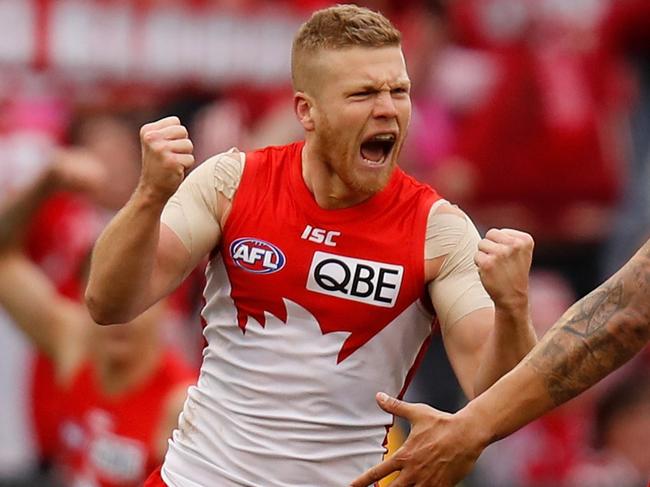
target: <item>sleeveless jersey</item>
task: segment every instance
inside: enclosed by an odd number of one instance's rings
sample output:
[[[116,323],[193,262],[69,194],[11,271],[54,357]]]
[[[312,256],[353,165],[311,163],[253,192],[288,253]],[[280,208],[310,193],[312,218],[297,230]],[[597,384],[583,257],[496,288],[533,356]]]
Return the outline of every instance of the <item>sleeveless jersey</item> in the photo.
[[[379,391],[400,396],[432,330],[433,317],[424,304],[424,247],[425,227],[430,206],[439,198],[435,192],[396,169],[384,189],[359,205],[345,209],[321,210],[305,184],[301,172],[302,142],[248,153],[242,178],[222,233],[222,243],[208,265],[203,315],[207,344],[198,384],[190,389],[177,431],[173,435],[161,474],[167,484],[176,487],[207,486],[343,486],[383,458],[385,435],[394,418],[376,405],[375,394]]]
[[[95,368],[88,362],[75,377],[69,389],[61,392],[62,400],[58,401],[59,406],[58,443],[55,464],[59,467],[66,486],[73,487],[139,487],[160,461],[155,455],[153,447],[167,404],[166,399],[171,391],[179,385],[194,382],[195,374],[173,353],[168,351],[161,356],[157,369],[145,382],[118,396],[107,396],[101,390]]]

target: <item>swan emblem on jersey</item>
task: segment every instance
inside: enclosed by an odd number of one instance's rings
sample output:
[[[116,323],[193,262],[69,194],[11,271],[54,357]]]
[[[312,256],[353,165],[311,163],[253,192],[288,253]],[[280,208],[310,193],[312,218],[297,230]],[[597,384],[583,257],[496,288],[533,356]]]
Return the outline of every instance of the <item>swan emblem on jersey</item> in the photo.
[[[284,253],[276,246],[269,242],[259,239],[247,237],[243,237],[233,241],[230,246],[230,255],[236,265],[246,271],[257,274],[268,274],[277,272],[284,267],[286,260]]]
[[[251,296],[233,297],[231,282],[223,259],[216,259],[210,269],[211,277],[206,288],[206,295],[214,296],[206,305],[203,311],[206,322],[205,336],[223,343],[234,344],[233,350],[241,353],[240,345],[247,349],[253,341],[262,340],[266,343],[273,336],[277,335],[282,344],[274,342],[272,348],[280,357],[305,353],[308,349],[319,355],[323,350],[323,344],[318,336],[340,337],[333,342],[329,342],[331,356],[335,357],[334,364],[342,362],[373,339],[377,340],[379,335],[384,336],[391,335],[387,343],[392,343],[389,348],[396,346],[401,350],[406,350],[405,337],[412,338],[414,328],[421,329],[424,337],[431,333],[433,318],[417,300],[404,308],[393,308],[384,314],[384,320],[374,320],[369,324],[365,316],[355,315],[333,321],[319,318],[310,311],[310,305],[297,303],[300,296],[293,298],[282,297],[276,305],[274,301],[262,303]],[[396,328],[406,326],[411,330],[400,338],[401,332],[396,336],[391,332],[383,333],[384,329],[404,320],[406,321]],[[228,337],[210,337],[214,331],[223,330],[226,323],[232,324],[226,327],[230,332]],[[307,328],[311,338],[304,336],[305,342],[296,336],[286,336],[290,333],[307,333]],[[251,358],[261,351],[256,347],[252,347]],[[226,350],[220,349],[218,354],[225,354]],[[312,350],[311,343],[317,348]],[[382,297],[386,291],[382,289]]]

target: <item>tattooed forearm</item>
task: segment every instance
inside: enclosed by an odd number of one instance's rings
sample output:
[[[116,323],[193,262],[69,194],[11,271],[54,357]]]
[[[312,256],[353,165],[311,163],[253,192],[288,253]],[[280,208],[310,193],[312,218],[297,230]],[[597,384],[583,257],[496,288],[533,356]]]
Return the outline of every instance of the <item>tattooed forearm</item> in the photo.
[[[650,247],[647,243],[630,262],[608,281],[580,300],[566,312],[560,320],[545,336],[527,359],[528,363],[543,377],[548,393],[554,404],[558,405],[577,395],[629,360],[647,344],[650,339]]]
[[[575,334],[579,337],[588,338],[596,334],[611,320],[613,315],[622,308],[622,295],[623,287],[621,283],[617,283],[613,287],[605,286],[601,289],[597,289],[585,298],[577,303],[578,311],[575,315],[566,322],[562,328],[564,331]]]

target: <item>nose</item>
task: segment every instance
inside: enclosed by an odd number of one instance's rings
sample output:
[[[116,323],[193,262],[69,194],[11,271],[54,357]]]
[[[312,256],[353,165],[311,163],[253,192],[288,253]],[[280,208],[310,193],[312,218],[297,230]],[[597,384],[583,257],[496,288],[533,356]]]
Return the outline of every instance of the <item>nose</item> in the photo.
[[[397,117],[397,109],[394,100],[390,91],[386,90],[378,93],[375,99],[375,103],[373,109],[373,116],[377,118],[393,118]]]

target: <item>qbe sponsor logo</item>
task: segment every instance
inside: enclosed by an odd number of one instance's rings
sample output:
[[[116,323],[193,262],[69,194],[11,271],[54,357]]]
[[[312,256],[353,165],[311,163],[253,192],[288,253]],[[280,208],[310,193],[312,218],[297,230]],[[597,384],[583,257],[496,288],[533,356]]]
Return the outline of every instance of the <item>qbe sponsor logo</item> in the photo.
[[[403,275],[403,266],[367,260],[341,256],[324,252],[316,251],[310,267],[307,284],[307,290],[344,299],[361,302],[376,306],[393,308],[398,297]]]
[[[234,240],[230,246],[230,254],[235,264],[246,271],[258,274],[267,274],[276,272],[280,270],[284,267],[286,260],[282,251],[276,246],[269,242],[255,238],[245,237]]]

